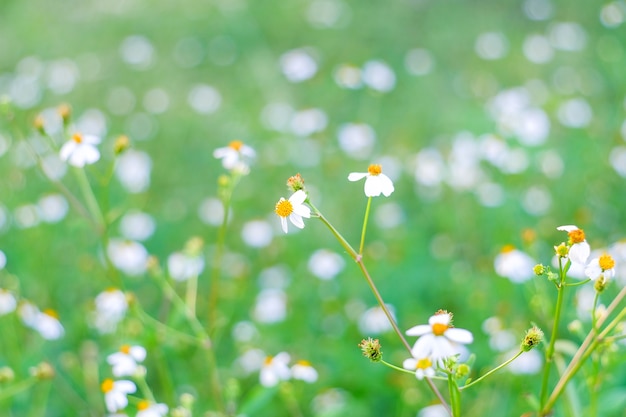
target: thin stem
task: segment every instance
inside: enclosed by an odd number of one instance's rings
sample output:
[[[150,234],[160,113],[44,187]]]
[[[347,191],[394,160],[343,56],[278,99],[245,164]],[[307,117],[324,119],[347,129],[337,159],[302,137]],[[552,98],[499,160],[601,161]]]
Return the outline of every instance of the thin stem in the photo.
[[[381,363],[386,366],[390,368],[395,370],[413,375],[415,375],[415,372],[405,369],[389,363],[383,360],[380,360]]]
[[[156,403],[156,401],[151,389],[150,388],[145,378],[145,374],[136,378],[135,379],[143,395],[152,403]]]
[[[555,343],[557,338],[558,328],[560,321],[560,317],[562,309],[565,277],[566,275],[565,271],[568,269],[570,261],[568,260],[564,268],[562,262],[562,258],[559,257],[560,280],[557,286],[557,299],[555,308],[553,328],[548,348],[546,352],[546,362],[544,368],[540,398],[540,404],[542,409],[547,399],[549,377],[555,349]]]
[[[14,384],[9,386],[4,386],[0,392],[0,401],[14,396],[28,389],[34,385],[38,380],[36,377],[30,377]]]
[[[591,312],[592,324],[592,328],[597,330],[597,308],[600,292],[596,291]]]
[[[359,249],[359,255],[363,256],[363,251],[364,245],[367,226],[370,210],[372,199],[372,197],[369,197],[368,200],[362,228],[361,239]]]
[[[187,282],[185,298],[185,302],[190,313],[195,317],[196,315],[197,287],[198,288],[198,275],[194,275],[188,279]]]
[[[521,350],[518,353],[511,358],[506,361],[483,375],[479,378],[473,381],[472,382],[461,387],[458,389],[462,390],[466,389],[478,383],[487,377],[508,365],[520,356],[525,351]]]

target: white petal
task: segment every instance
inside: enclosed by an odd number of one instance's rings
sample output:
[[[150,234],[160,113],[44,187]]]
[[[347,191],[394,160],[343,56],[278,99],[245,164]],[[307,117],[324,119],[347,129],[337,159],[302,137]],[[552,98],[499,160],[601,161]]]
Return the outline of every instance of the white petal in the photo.
[[[282,228],[285,234],[286,233],[288,232],[288,226],[286,217],[280,217],[281,225]]]
[[[369,173],[358,173],[354,172],[349,174],[348,179],[350,181],[357,181],[369,175],[367,174]]]
[[[289,198],[289,202],[291,202],[293,206],[301,205],[306,200],[307,196],[306,192],[302,190],[298,190],[290,197]]]
[[[431,326],[429,325],[418,325],[411,328],[406,331],[406,335],[411,336],[421,336],[431,332],[432,330]]]
[[[418,339],[414,345],[412,349],[412,353],[414,357],[424,358],[425,357],[429,357],[432,353],[436,337],[431,334],[426,334]]]
[[[593,280],[595,280],[602,274],[602,270],[600,266],[599,265],[599,258],[594,258],[587,266],[585,269],[585,275],[589,278]]]
[[[450,314],[448,313],[444,313],[446,314],[438,314],[434,315],[429,318],[429,325],[431,326],[435,324],[442,324],[447,326],[450,324],[451,318]]]
[[[232,149],[228,147],[222,147],[214,150],[213,155],[214,157],[219,159],[223,158],[232,153]]]
[[[126,380],[119,380],[114,383],[114,390],[128,394],[130,393],[134,393],[136,391],[136,387],[134,383],[132,381]]]
[[[82,153],[77,149],[70,155],[70,156],[67,162],[71,165],[77,167],[81,168],[85,165],[85,161]]]
[[[304,205],[294,205],[293,208],[293,212],[298,215],[306,218],[310,218],[311,211],[310,208]]]
[[[132,346],[130,349],[130,354],[136,361],[141,362],[146,358],[146,353],[147,353],[145,348],[141,346]]]
[[[82,139],[82,143],[84,143],[94,145],[98,144],[102,141],[101,140],[98,136],[92,135],[83,135]]]
[[[473,336],[471,332],[467,330],[458,328],[451,328],[446,330],[444,334],[447,338],[454,342],[464,344],[468,344],[473,342]]]
[[[295,213],[292,213],[289,217],[289,218],[293,225],[301,229],[305,228],[304,227],[304,223],[302,217]]]
[[[417,360],[414,358],[408,358],[403,361],[403,368],[409,370],[414,371],[416,368],[417,364]]]
[[[83,159],[86,164],[92,164],[96,162],[100,159],[100,154],[97,148],[94,147],[89,145],[85,145],[81,147],[80,152],[82,155]]]
[[[378,176],[368,176],[365,181],[364,190],[366,197],[375,197],[380,195],[382,191],[381,183],[380,182]]]
[[[584,265],[586,262],[590,254],[590,248],[589,244],[585,241],[579,243],[573,244],[570,248],[568,256],[572,262]]]
[[[577,226],[573,225],[565,225],[557,227],[557,230],[562,231],[564,231],[569,232],[580,229]]]
[[[391,179],[384,174],[382,174],[382,173],[378,175],[381,188],[383,195],[386,197],[390,196],[393,192],[395,188]]]
[[[75,144],[77,143],[72,140],[71,140],[67,142],[61,147],[60,154],[60,158],[65,161],[67,161],[70,156],[74,151],[75,150],[77,145]]]

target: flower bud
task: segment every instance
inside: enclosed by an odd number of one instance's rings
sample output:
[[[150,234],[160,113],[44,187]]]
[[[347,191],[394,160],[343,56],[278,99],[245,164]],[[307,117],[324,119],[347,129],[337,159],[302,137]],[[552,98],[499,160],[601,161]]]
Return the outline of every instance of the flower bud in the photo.
[[[531,350],[541,343],[544,335],[543,331],[536,326],[533,326],[527,331],[520,348],[524,351],[527,352]]]
[[[42,115],[37,115],[33,121],[33,125],[36,130],[43,135],[44,133],[45,135],[45,121]]]
[[[299,172],[295,175],[290,177],[287,181],[287,186],[289,190],[295,192],[299,190],[303,190],[304,192],[305,188],[304,181]]]
[[[40,380],[52,379],[55,374],[53,367],[47,362],[42,362],[35,366],[36,367],[31,367],[29,371],[31,375],[35,377]]]
[[[535,275],[539,276],[543,275],[546,271],[546,269],[542,264],[538,264],[533,267],[533,271]]]
[[[0,367],[0,383],[11,382],[15,379],[15,374],[11,367],[6,366],[2,366],[4,367]]]
[[[564,243],[563,242],[557,246],[554,247],[556,255],[561,258],[563,258],[567,257],[569,250],[568,246]]]
[[[66,125],[68,124],[71,117],[72,112],[71,108],[68,104],[64,103],[57,107],[57,112],[62,119],[63,120],[63,124]]]
[[[121,135],[116,138],[116,139],[113,146],[113,150],[115,155],[117,156],[121,154],[130,148],[131,144],[130,143],[130,139],[125,135]]]
[[[381,346],[378,339],[367,338],[369,339],[363,339],[358,346],[361,348],[363,355],[369,359],[373,362],[380,362],[382,359],[382,355]]]
[[[594,288],[598,293],[602,293],[605,289],[607,285],[608,281],[605,277],[603,273],[595,280],[594,284]]]

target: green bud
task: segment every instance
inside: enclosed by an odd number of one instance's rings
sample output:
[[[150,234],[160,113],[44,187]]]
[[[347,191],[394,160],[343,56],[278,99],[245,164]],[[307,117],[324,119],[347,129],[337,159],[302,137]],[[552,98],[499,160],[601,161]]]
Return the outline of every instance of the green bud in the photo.
[[[539,345],[543,339],[544,334],[543,331],[536,326],[533,326],[527,331],[520,348],[524,351],[527,352]]]
[[[378,339],[367,338],[369,339],[363,339],[358,346],[361,348],[363,355],[369,359],[373,362],[380,362],[382,359],[382,352],[380,343]]]

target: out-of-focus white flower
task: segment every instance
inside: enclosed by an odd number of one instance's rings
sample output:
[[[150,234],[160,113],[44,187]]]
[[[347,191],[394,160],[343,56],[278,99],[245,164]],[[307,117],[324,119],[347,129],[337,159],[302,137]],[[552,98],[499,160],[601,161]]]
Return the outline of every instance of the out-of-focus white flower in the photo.
[[[1,249],[0,252],[0,270],[4,269],[6,265],[7,259],[5,254]],[[0,230],[4,224],[4,216],[5,216],[2,205],[1,207],[0,205]]]
[[[386,197],[390,196],[394,189],[393,183],[389,177],[382,173],[382,167],[378,164],[371,164],[368,168],[368,172],[362,173],[353,172],[349,174],[348,179],[350,181],[357,181],[366,177],[364,188],[365,194],[368,197],[373,197],[380,196],[381,192]]]
[[[259,322],[264,323],[276,323],[285,320],[287,313],[287,297],[284,291],[280,289],[263,289],[257,296],[253,313],[253,317]]]
[[[57,223],[65,217],[69,209],[69,205],[65,197],[59,194],[51,194],[41,197],[38,202],[39,216],[43,221],[50,223]]]
[[[308,268],[311,273],[322,280],[328,280],[332,279],[343,270],[345,263],[344,259],[338,254],[326,249],[319,249],[312,254],[308,262]]]
[[[442,311],[430,317],[428,325],[418,325],[413,327],[406,331],[406,335],[419,337],[412,349],[413,356],[416,358],[423,358],[428,357],[438,361],[455,355],[460,352],[458,344],[468,344],[473,342],[473,337],[472,333],[465,329],[455,328],[451,326],[452,317],[450,313]]]
[[[381,92],[389,92],[394,88],[396,81],[396,77],[393,71],[386,63],[376,60],[365,62],[362,72],[362,77],[363,81],[368,87]]]
[[[403,368],[414,372],[417,379],[421,380],[425,377],[427,378],[431,378],[436,375],[434,370],[432,361],[426,357],[421,359],[409,358],[403,361]]]
[[[25,325],[37,331],[44,339],[51,340],[55,340],[61,338],[64,334],[64,328],[58,318],[58,314],[53,309],[48,309],[41,311],[32,303],[25,301],[20,304],[18,308],[18,313]]]
[[[542,368],[543,362],[541,353],[536,350],[533,350],[526,352],[509,364],[506,368],[508,371],[514,374],[536,374],[540,372]],[[516,347],[504,355],[502,359],[505,360],[513,356],[519,352],[519,348]]]
[[[143,241],[152,236],[156,228],[156,224],[154,218],[148,214],[138,211],[133,210],[125,214],[121,219],[119,229],[121,234],[127,239],[139,241]]]
[[[135,241],[120,239],[111,239],[107,248],[107,253],[113,265],[121,271],[130,276],[137,276],[143,274],[145,271],[148,258],[148,253],[145,247],[141,244]]]
[[[379,305],[366,310],[360,317],[358,325],[359,329],[363,334],[374,335],[380,334],[392,330],[392,327],[384,311]],[[387,304],[387,308],[395,321],[394,307]]]
[[[449,413],[444,406],[440,404],[428,406],[422,409],[418,412],[417,417],[445,417],[449,416]]]
[[[591,260],[585,269],[585,275],[591,279],[595,280],[602,276],[607,280],[613,278],[615,274],[615,261],[612,256],[607,254],[604,254],[600,256]]]
[[[311,363],[305,360],[300,360],[294,364],[291,368],[291,374],[293,378],[298,380],[302,380],[308,383],[313,383],[317,381],[318,377],[318,373],[316,369],[311,365]]]
[[[128,309],[128,302],[125,294],[120,290],[116,288],[111,288],[102,292],[96,296],[95,300],[94,325],[100,333],[110,333],[116,330],[117,325],[124,317]]]
[[[242,239],[249,247],[260,248],[268,246],[271,242],[274,235],[272,225],[268,222],[264,220],[253,220],[244,224],[241,233]]]
[[[60,150],[60,158],[72,165],[78,167],[82,167],[96,162],[101,158],[98,149],[94,146],[100,143],[100,138],[93,135],[84,135],[80,133],[75,133],[70,140],[63,145]]]
[[[268,387],[273,387],[282,381],[289,380],[291,376],[291,372],[288,366],[290,359],[289,353],[282,352],[274,356],[267,356],[261,369],[259,377],[261,385]]]
[[[120,347],[119,351],[112,354],[107,357],[107,361],[112,367],[112,374],[117,377],[134,375],[138,367],[138,363],[143,361],[146,357],[146,349],[141,346],[136,346],[124,345]]]
[[[318,66],[314,58],[303,49],[294,49],[283,54],[280,59],[280,63],[282,71],[286,78],[291,82],[296,83],[304,81],[314,76],[317,71]]]
[[[528,254],[510,245],[506,245],[495,258],[494,263],[495,270],[497,274],[510,280],[515,283],[521,283],[533,277],[533,271],[532,269],[536,263]]]
[[[585,234],[583,230],[574,225],[566,225],[557,227],[557,230],[566,231],[569,237],[569,249],[568,256],[572,263],[575,263],[581,265],[585,265],[590,254],[590,247],[585,238]]]
[[[167,413],[169,409],[167,405],[162,403],[151,403],[145,400],[143,400],[138,403],[137,407],[138,411],[135,417],[164,417]]]
[[[150,184],[150,176],[152,165],[152,161],[149,155],[144,152],[132,149],[130,149],[121,154],[117,159],[117,163],[115,167],[115,173],[122,186],[130,193],[136,194],[146,191]]]
[[[221,159],[223,167],[229,170],[238,170],[242,172],[247,172],[248,162],[257,155],[254,149],[238,140],[235,140],[230,142],[228,146],[215,149],[213,155],[216,159]]]
[[[175,281],[185,281],[193,277],[196,277],[204,270],[205,264],[204,258],[200,255],[193,256],[184,252],[175,252],[169,256],[167,261],[169,274]]]
[[[16,308],[17,304],[17,300],[13,294],[7,290],[0,288],[0,316],[13,312]]]
[[[104,394],[106,407],[109,412],[116,412],[125,408],[128,404],[128,400],[127,395],[136,392],[136,386],[132,381],[126,380],[121,380],[115,381],[111,379],[105,379],[101,385],[101,389]]]
[[[281,222],[281,226],[284,232],[288,233],[287,219],[289,219],[293,225],[301,229],[304,228],[304,224],[303,217],[310,218],[310,208],[303,204],[307,198],[307,194],[302,190],[297,190],[288,200],[281,198],[275,206],[275,212],[279,217]]]

